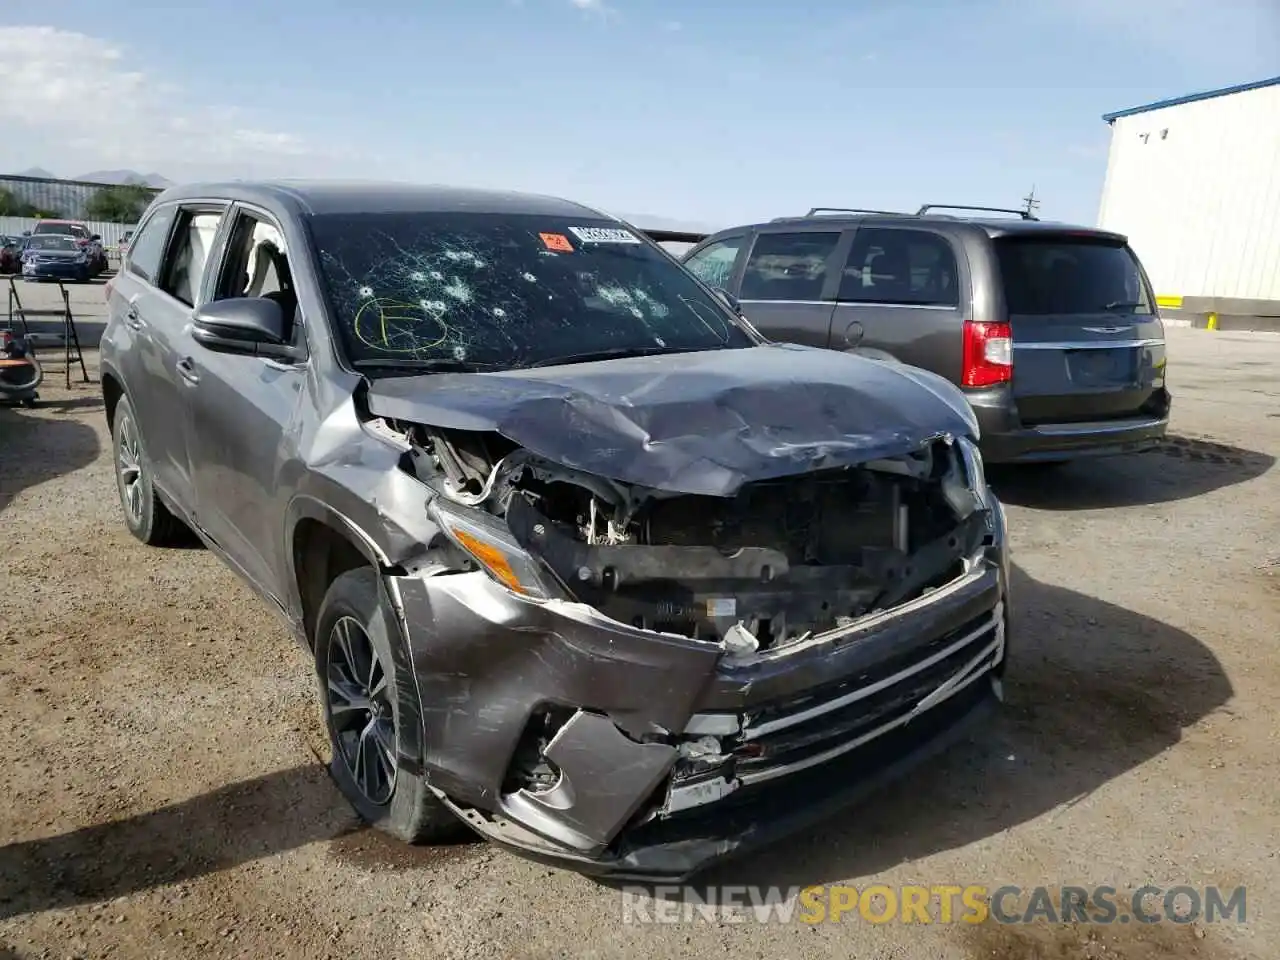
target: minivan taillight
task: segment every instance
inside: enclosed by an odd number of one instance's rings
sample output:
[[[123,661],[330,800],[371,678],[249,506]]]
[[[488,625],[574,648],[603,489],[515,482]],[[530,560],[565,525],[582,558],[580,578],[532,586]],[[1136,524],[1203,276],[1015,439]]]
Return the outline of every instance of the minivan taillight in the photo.
[[[973,321],[964,322],[963,363],[961,385],[968,387],[984,387],[1012,381],[1013,372],[1012,341],[1012,331],[1009,323]]]

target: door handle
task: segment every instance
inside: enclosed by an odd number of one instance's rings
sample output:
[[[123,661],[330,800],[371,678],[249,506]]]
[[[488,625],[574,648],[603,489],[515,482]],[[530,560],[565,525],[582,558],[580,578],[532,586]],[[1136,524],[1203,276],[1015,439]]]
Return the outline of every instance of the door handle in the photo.
[[[188,384],[193,385],[197,384],[199,380],[199,375],[191,358],[187,357],[182,359],[177,362],[176,367],[179,374]]]
[[[139,330],[144,326],[140,315],[136,308],[133,304],[129,304],[125,316],[125,324],[134,330]]]

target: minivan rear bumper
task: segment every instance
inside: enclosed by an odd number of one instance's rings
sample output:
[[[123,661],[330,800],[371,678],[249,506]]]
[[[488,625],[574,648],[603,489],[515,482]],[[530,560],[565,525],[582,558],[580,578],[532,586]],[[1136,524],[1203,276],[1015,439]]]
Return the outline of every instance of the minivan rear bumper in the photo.
[[[1024,425],[1018,416],[1011,393],[1006,387],[992,390],[969,392],[968,397],[978,419],[981,434],[979,444],[984,460],[989,463],[1023,463],[1067,460],[1138,452],[1157,446],[1167,433],[1171,398],[1162,388],[1144,413],[1128,417],[1102,420]]]

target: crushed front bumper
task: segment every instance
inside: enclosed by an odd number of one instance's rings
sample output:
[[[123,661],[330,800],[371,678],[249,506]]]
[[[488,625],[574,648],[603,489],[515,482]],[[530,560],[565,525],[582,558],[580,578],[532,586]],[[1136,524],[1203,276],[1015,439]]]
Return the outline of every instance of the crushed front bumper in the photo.
[[[576,603],[527,601],[499,587],[483,573],[391,577],[387,586],[404,619],[406,654],[422,707],[422,766],[433,789],[478,833],[532,857],[611,877],[654,880],[684,878],[712,864],[815,823],[942,748],[998,698],[1007,640],[1008,572],[1002,511],[996,506],[996,532],[955,581],[885,613],[781,648],[735,660],[718,645],[632,628]],[[550,710],[567,717],[540,751],[552,778],[533,785],[515,775],[527,758],[528,733]]]

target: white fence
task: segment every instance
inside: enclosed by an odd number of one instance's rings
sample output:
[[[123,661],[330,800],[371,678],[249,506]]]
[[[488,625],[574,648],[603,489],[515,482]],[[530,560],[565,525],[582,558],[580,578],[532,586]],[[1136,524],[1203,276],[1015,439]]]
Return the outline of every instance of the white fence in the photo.
[[[137,225],[97,221],[83,221],[91,232],[100,235],[103,245],[108,249],[117,245],[126,231],[133,229]],[[34,230],[35,223],[40,222],[36,218],[0,216],[0,235],[9,236],[20,236],[26,231]]]

